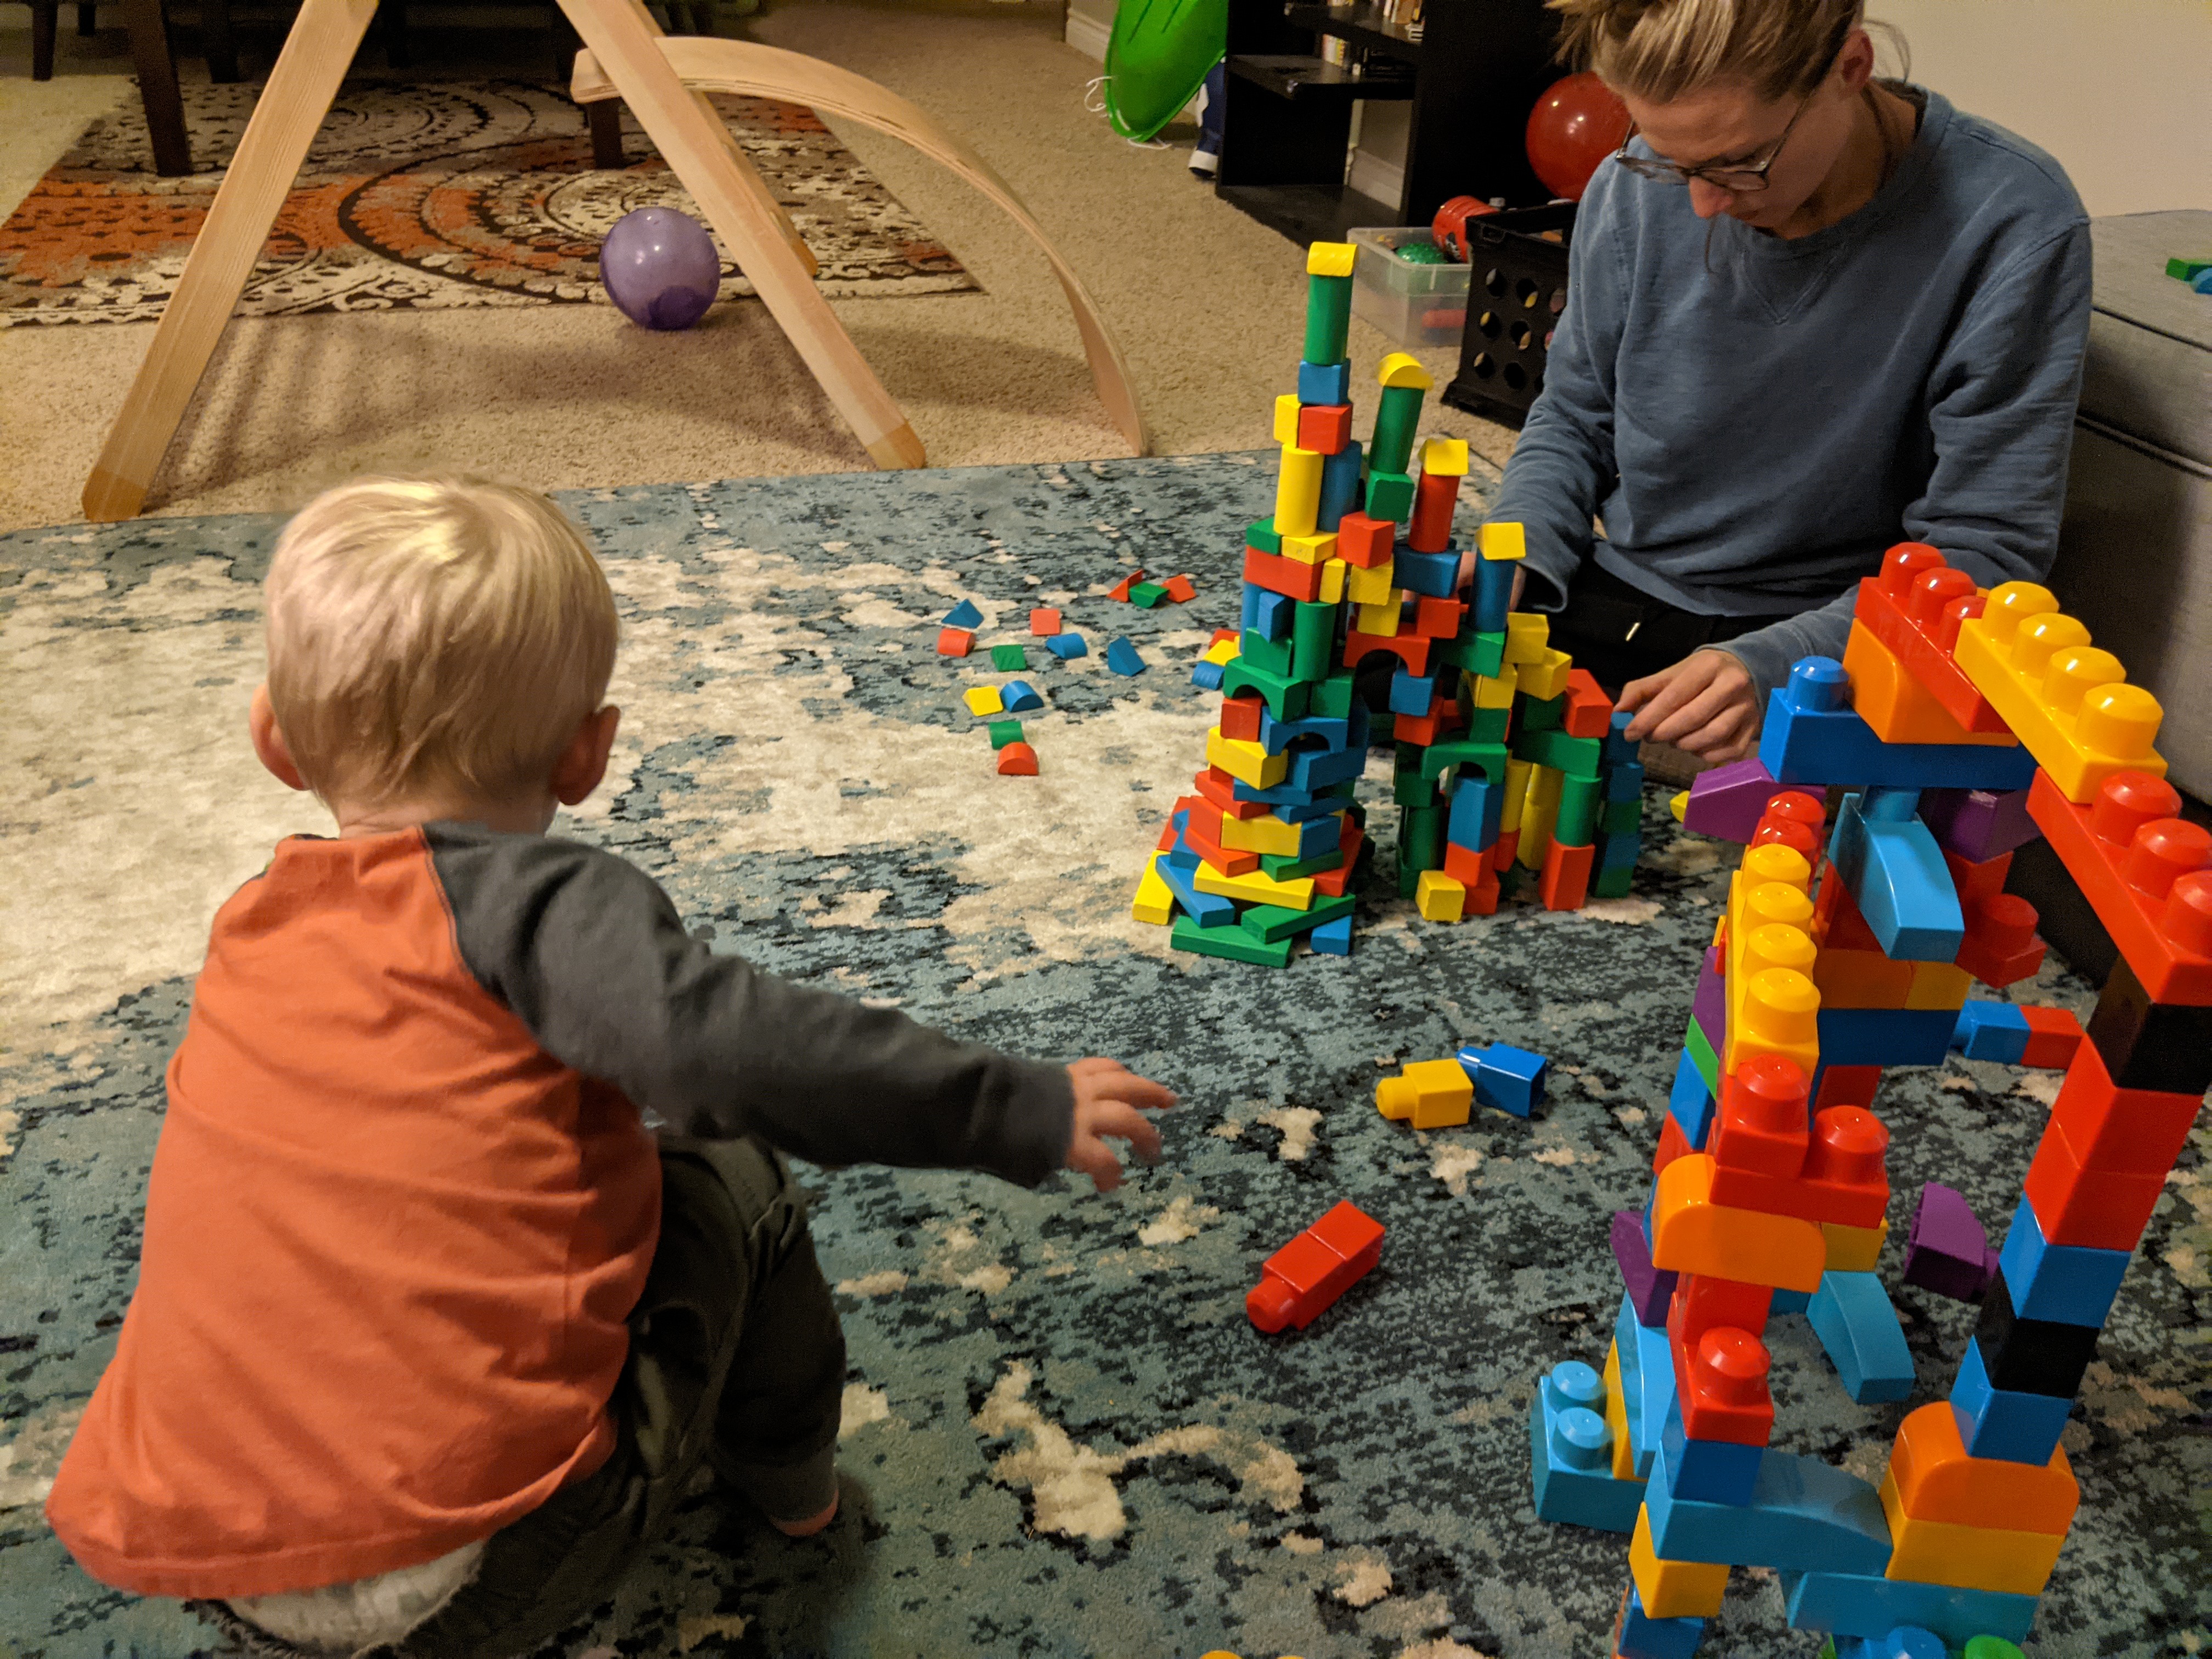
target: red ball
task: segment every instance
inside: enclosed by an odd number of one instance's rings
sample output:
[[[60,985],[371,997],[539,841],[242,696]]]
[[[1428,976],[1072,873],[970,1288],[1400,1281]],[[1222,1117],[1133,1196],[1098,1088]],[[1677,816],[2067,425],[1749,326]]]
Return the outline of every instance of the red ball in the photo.
[[[1529,118],[1526,136],[1527,157],[1540,179],[1558,197],[1579,201],[1598,165],[1618,149],[1629,133],[1630,116],[1620,99],[1592,71],[1583,71],[1561,79],[1540,96]]]

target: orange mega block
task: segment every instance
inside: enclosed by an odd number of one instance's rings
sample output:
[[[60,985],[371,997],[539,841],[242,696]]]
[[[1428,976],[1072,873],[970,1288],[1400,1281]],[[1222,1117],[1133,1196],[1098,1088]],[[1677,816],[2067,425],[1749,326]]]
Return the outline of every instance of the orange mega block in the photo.
[[[2080,1496],[2063,1446],[2055,1449],[2050,1462],[2043,1466],[1968,1455],[1964,1447],[1954,1413],[1948,1401],[1939,1401],[1914,1410],[1900,1424],[1888,1469],[1904,1512],[1917,1519],[1975,1526],[2002,1525],[2005,1529],[2063,1534],[2069,1528]]]

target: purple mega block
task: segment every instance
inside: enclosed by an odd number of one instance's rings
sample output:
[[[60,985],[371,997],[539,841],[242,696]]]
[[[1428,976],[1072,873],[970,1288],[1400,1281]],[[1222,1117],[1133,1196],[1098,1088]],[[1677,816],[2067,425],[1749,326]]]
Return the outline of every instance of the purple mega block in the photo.
[[[1973,1304],[1980,1301],[1996,1270],[1996,1253],[1989,1245],[1984,1230],[1963,1194],[1947,1186],[1933,1182],[1924,1185],[1911,1224],[1902,1280],[1948,1298]]]
[[[1718,945],[1707,950],[1693,999],[1692,1016],[1717,1056],[1723,1054],[1726,1043],[1726,995],[1723,968],[1723,952]]]
[[[1631,1303],[1639,1323],[1652,1329],[1663,1326],[1677,1281],[1676,1271],[1657,1269],[1653,1266],[1643,1218],[1638,1212],[1620,1211],[1612,1215],[1610,1241]]]
[[[2001,793],[1975,789],[1942,788],[1923,791],[1917,812],[1943,848],[1969,862],[1978,863],[2001,856],[2040,837],[2041,832],[2027,812],[2027,790]]]
[[[1747,845],[1770,799],[1783,788],[1756,757],[1702,771],[1693,781],[1682,824],[1691,831]]]

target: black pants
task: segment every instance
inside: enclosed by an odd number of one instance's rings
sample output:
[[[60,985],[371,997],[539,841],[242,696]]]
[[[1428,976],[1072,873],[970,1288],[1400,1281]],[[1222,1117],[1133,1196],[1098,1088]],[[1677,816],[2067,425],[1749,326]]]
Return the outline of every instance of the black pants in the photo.
[[[1550,645],[1571,655],[1576,666],[1589,670],[1608,696],[1617,698],[1626,684],[1665,669],[1700,648],[1718,644],[1765,626],[1792,611],[1751,617],[1717,617],[1696,614],[1632,587],[1591,559],[1584,562],[1571,584],[1565,607],[1550,619]]]

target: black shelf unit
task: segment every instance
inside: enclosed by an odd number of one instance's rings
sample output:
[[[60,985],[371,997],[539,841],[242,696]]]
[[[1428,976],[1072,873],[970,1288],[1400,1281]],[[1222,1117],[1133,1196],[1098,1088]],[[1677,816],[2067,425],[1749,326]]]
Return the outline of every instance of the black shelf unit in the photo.
[[[1295,240],[1339,240],[1352,226],[1425,224],[1444,201],[1462,193],[1527,206],[1549,198],[1525,161],[1522,131],[1538,94],[1563,71],[1551,59],[1554,30],[1540,0],[1428,0],[1419,40],[1367,3],[1336,6],[1279,0],[1229,0],[1224,145],[1216,182],[1217,195]],[[1411,102],[1410,130],[1401,199],[1388,203],[1353,191],[1345,182],[1352,105],[1384,100]],[[1324,63],[1318,47],[1323,35],[1343,40],[1366,62],[1362,72]]]

